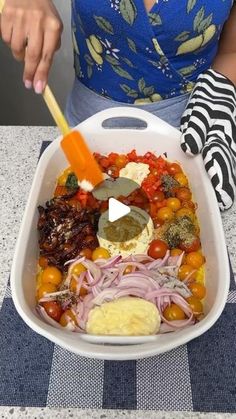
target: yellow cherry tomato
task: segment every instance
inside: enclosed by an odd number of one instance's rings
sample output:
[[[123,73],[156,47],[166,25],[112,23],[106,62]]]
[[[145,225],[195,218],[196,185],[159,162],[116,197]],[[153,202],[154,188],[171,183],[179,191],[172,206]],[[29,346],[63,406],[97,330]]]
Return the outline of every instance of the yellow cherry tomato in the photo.
[[[164,316],[166,320],[170,321],[179,320],[184,320],[186,317],[184,312],[177,304],[171,303],[169,307],[168,305],[163,312],[163,316]]]
[[[178,278],[182,281],[186,279],[188,277],[190,279],[196,279],[196,272],[192,267],[192,266],[186,264],[182,264],[184,265],[180,266],[178,273]]]
[[[167,207],[161,207],[157,212],[157,218],[161,221],[166,222],[164,221],[169,221],[174,217],[174,213],[171,208]]]
[[[98,247],[93,251],[92,256],[92,260],[94,261],[98,259],[108,259],[110,258],[110,254],[108,250],[102,247]]]
[[[43,272],[42,274],[42,278],[41,279],[42,283],[51,283],[57,285],[58,285],[61,283],[62,279],[62,275],[61,271],[57,268],[52,266],[48,266]]]
[[[81,263],[77,263],[79,264],[76,264],[73,268],[71,273],[78,276],[83,272],[84,272],[88,269]]]
[[[64,171],[63,172],[59,177],[57,183],[60,186],[65,186],[67,179],[68,175],[72,173],[72,168],[70,167]]]
[[[115,166],[119,169],[124,168],[128,162],[128,159],[126,155],[121,155],[123,154],[119,155],[118,156],[115,160]]]
[[[70,320],[77,326],[78,326],[78,323],[75,314],[73,313],[71,309],[67,309],[62,315],[59,322],[61,326],[66,327]]]
[[[196,269],[200,268],[205,262],[205,259],[203,255],[198,252],[191,252],[186,255],[186,264],[190,265],[191,266]]]
[[[174,256],[179,256],[184,252],[182,250],[177,248],[175,248],[171,249],[171,253],[170,251],[171,256],[176,257]]]
[[[174,197],[171,197],[167,199],[167,207],[171,209],[171,210],[175,212],[181,208],[181,203],[179,199]]]
[[[40,300],[44,295],[49,293],[53,293],[57,291],[57,286],[55,284],[51,283],[44,283],[38,288],[37,293],[37,299]]]
[[[186,176],[182,173],[176,173],[174,176],[175,179],[180,185],[181,186],[183,187],[188,185],[188,180]]]
[[[183,208],[179,209],[176,213],[176,217],[179,218],[186,216],[188,217],[193,221],[195,218],[195,216],[193,212],[190,208]]]
[[[190,306],[192,310],[195,315],[199,315],[199,314],[203,313],[203,305],[199,298],[194,297],[196,296],[192,296],[187,298],[186,299],[186,300]]]
[[[125,276],[127,274],[129,274],[133,272],[134,269],[135,271],[135,269],[133,266],[129,265],[128,265],[124,271]]]
[[[206,287],[200,283],[194,282],[189,285],[189,288],[193,295],[195,297],[201,300],[202,299],[205,297],[206,293]]]

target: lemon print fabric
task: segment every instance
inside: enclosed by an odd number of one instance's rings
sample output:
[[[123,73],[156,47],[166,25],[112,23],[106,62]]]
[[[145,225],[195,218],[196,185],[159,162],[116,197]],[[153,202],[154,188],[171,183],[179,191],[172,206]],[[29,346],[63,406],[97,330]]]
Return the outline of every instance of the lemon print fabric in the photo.
[[[223,26],[229,15],[233,4],[233,0],[158,0],[150,11],[146,11],[143,0],[100,0],[96,2],[92,0],[72,0],[72,39],[74,50],[74,60],[76,76],[86,86],[99,94],[116,101],[138,105],[143,105],[156,102],[172,97],[191,92],[198,75],[210,67],[217,51],[218,43]]]

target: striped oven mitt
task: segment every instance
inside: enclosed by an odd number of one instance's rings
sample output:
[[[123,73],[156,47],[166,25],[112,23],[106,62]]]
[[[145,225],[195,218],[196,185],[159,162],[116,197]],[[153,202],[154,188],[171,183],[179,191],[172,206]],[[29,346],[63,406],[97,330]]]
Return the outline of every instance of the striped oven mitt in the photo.
[[[236,180],[236,89],[232,82],[224,76],[214,70],[210,69],[198,77],[197,81],[185,111],[181,120],[181,132],[182,130],[181,145],[182,149],[187,153],[191,155],[195,155],[201,152],[204,162],[205,168],[210,178],[215,191],[220,210],[224,210],[230,208],[234,201]]]

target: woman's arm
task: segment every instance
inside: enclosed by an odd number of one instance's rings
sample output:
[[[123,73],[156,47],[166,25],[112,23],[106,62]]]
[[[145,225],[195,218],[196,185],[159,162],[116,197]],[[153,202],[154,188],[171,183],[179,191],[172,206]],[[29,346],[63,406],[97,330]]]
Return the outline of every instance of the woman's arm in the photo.
[[[27,88],[34,87],[36,93],[42,93],[46,84],[54,53],[59,48],[62,29],[62,23],[56,9],[51,0],[6,0],[0,19],[0,35],[5,43],[11,48],[13,55],[17,60],[25,62],[23,80]]]
[[[220,39],[218,52],[213,63],[212,68],[225,76],[229,79],[236,85],[236,3],[232,9],[229,18],[225,24],[223,29],[222,34]]]

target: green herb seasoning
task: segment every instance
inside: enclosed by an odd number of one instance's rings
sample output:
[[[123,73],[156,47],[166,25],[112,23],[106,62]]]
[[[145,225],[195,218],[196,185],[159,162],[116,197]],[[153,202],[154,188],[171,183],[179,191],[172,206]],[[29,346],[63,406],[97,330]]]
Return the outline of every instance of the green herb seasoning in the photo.
[[[74,190],[78,189],[78,180],[75,174],[74,173],[70,173],[67,178],[65,186],[69,189]]]

